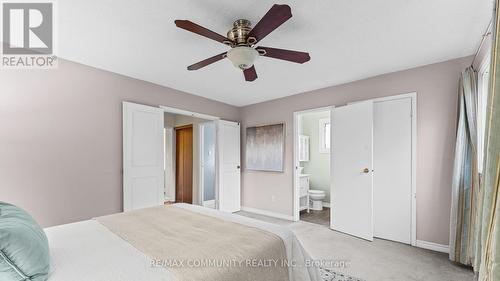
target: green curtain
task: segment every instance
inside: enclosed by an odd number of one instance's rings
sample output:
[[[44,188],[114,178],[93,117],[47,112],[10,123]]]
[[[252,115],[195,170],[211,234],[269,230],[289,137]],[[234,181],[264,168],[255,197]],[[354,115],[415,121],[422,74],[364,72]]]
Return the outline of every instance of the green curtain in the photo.
[[[474,269],[479,272],[478,281],[496,281],[500,280],[500,196],[499,190],[500,182],[500,62],[498,56],[500,49],[498,34],[497,29],[500,19],[498,14],[499,0],[497,0],[495,7],[493,35],[492,56],[490,74],[490,88],[487,106],[488,107],[485,149],[485,156],[483,178],[480,188],[478,204],[477,223],[475,226],[476,239],[475,244],[476,259],[474,261]]]

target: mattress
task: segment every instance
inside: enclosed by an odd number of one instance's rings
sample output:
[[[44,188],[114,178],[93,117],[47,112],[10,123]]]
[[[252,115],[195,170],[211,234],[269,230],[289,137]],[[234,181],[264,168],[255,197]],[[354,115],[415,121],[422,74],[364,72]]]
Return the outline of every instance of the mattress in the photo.
[[[48,281],[135,281],[139,280],[150,281],[176,280],[173,273],[169,272],[168,268],[151,266],[151,259],[126,242],[95,220],[89,220],[80,222],[52,227],[45,229],[49,242],[51,254],[51,268]],[[198,206],[186,204],[176,204],[177,207],[253,227],[274,233],[282,239],[285,245],[287,258],[294,261],[295,265],[289,269],[290,280],[297,281],[320,281],[318,268],[306,266],[306,261],[311,259],[294,234],[287,228],[240,216]]]

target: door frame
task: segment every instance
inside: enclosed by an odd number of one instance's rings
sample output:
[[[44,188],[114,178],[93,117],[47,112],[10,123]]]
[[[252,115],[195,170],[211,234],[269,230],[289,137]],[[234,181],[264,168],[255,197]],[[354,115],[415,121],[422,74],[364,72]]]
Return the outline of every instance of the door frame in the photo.
[[[298,167],[300,164],[298,160],[299,138],[299,116],[303,114],[308,113],[323,111],[331,111],[335,106],[324,106],[326,107],[321,107],[304,110],[298,111],[293,112],[293,221],[300,221],[300,212],[299,210],[300,200],[299,196],[300,192],[299,180]]]
[[[160,105],[159,108],[163,109],[164,111],[169,113],[182,115],[189,116],[202,119],[211,120],[218,120],[221,118],[219,117],[210,115],[196,112],[184,110],[172,107],[164,106]]]
[[[166,169],[164,172],[165,176],[165,182],[164,180],[165,188],[165,201],[169,200],[170,201],[175,202],[175,194],[176,172],[175,173],[176,166],[176,159],[175,155],[176,151],[176,141],[175,128],[173,127],[166,127],[164,130],[165,135],[165,139],[167,136],[167,132],[170,132],[170,141],[171,143],[169,148],[167,148],[166,144],[164,144],[165,146],[165,153],[164,157],[166,158],[167,153],[169,153],[171,157],[170,169],[171,169],[170,173],[172,177],[170,181],[171,189],[174,189],[168,191],[169,193],[172,192],[169,198],[167,198],[167,180],[166,173],[167,173]],[[165,162],[165,169],[167,168]],[[170,149],[171,150],[167,152],[168,149]]]
[[[220,117],[206,114],[177,108],[168,106],[158,105],[164,112],[174,114],[188,116],[208,120],[207,122],[216,121],[222,119]],[[219,186],[218,177],[219,172],[218,159],[218,151],[219,141],[216,132],[215,145],[215,153],[216,163],[215,170],[216,174],[215,191],[215,198],[216,204],[215,208],[218,209],[217,203],[218,197],[218,190]],[[200,205],[203,206],[203,193],[201,179],[199,176],[200,185],[198,189],[199,195]],[[196,164],[199,169],[198,173],[201,174],[201,156],[198,163],[193,163],[193,168]],[[173,142],[174,156],[175,154],[175,131],[174,129],[173,138]],[[174,163],[172,167],[174,176],[175,178],[175,167],[176,169],[175,156],[174,158]],[[200,140],[200,136],[202,135],[199,130],[198,140]],[[195,202],[193,197],[193,204],[197,204],[199,202]],[[175,181],[174,183],[174,189],[175,187]],[[217,131],[217,125],[216,128]],[[175,188],[174,191],[175,194]]]
[[[411,98],[412,112],[412,147],[411,151],[412,157],[412,168],[411,175],[412,179],[411,184],[411,192],[412,196],[411,201],[411,246],[416,246],[417,242],[416,235],[416,228],[417,230],[416,220],[417,190],[416,192],[417,181],[416,177],[417,173],[417,107],[417,92],[411,92],[407,93],[399,94],[377,98],[367,99],[362,101],[372,100],[374,103],[377,102],[406,98]],[[293,166],[294,164],[293,173],[293,221],[300,221],[299,202],[299,185],[297,181],[298,177],[298,171],[297,167],[298,157],[298,143],[299,125],[298,118],[300,114],[317,111],[331,110],[331,109],[335,108],[335,104],[330,106],[320,107],[306,110],[296,111],[293,114]],[[351,102],[347,104],[357,103],[355,102]],[[333,135],[333,128],[331,131]]]

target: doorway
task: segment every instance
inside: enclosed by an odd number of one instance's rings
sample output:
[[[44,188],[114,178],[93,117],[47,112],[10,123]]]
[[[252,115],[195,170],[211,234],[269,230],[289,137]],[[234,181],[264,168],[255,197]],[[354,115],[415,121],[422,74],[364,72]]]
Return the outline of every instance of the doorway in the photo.
[[[330,170],[330,228],[342,232],[368,240],[379,238],[395,241],[416,246],[416,122],[416,92],[356,102],[341,106],[315,109],[294,113],[294,162],[296,168],[294,174],[294,220],[302,220],[301,212],[304,208],[303,201],[305,180],[301,180],[304,169],[301,158],[310,156],[311,151],[300,149],[307,141],[310,148],[313,142],[310,137],[304,135],[301,123],[302,116],[308,113],[328,109],[330,110]]]
[[[175,203],[186,203],[193,204],[193,125],[185,125],[187,126],[175,127],[176,141],[176,173],[175,196]]]
[[[240,123],[231,121],[221,120],[217,117],[171,107],[161,106],[157,107],[126,102],[122,102],[123,116],[123,210],[127,211],[161,205],[170,202],[185,202],[203,206],[203,193],[200,189],[200,172],[198,171],[201,160],[199,143],[200,141],[199,124],[205,122],[213,122],[215,129],[215,147],[211,150],[210,155],[215,157],[214,171],[215,175],[214,198],[215,208],[227,212],[235,212],[241,210],[240,187]],[[177,154],[177,143],[186,145]],[[177,170],[177,162],[181,162],[181,169]],[[178,185],[177,177],[181,178]],[[175,187],[179,185],[178,193]],[[189,152],[188,147],[192,148]]]
[[[330,108],[326,107],[299,112],[296,115],[296,139],[298,140],[296,148],[296,170],[295,181],[299,187],[299,196],[298,200],[299,212],[299,219],[304,221],[321,225],[328,227],[330,223],[330,140],[331,133],[330,116]]]

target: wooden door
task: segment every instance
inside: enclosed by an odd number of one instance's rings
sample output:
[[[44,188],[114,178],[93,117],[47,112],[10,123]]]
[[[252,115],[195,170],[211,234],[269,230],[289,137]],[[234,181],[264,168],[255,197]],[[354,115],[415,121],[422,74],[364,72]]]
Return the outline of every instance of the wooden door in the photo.
[[[175,202],[189,203],[192,204],[193,178],[193,129],[191,124],[186,126],[178,127],[176,129],[176,191]]]

